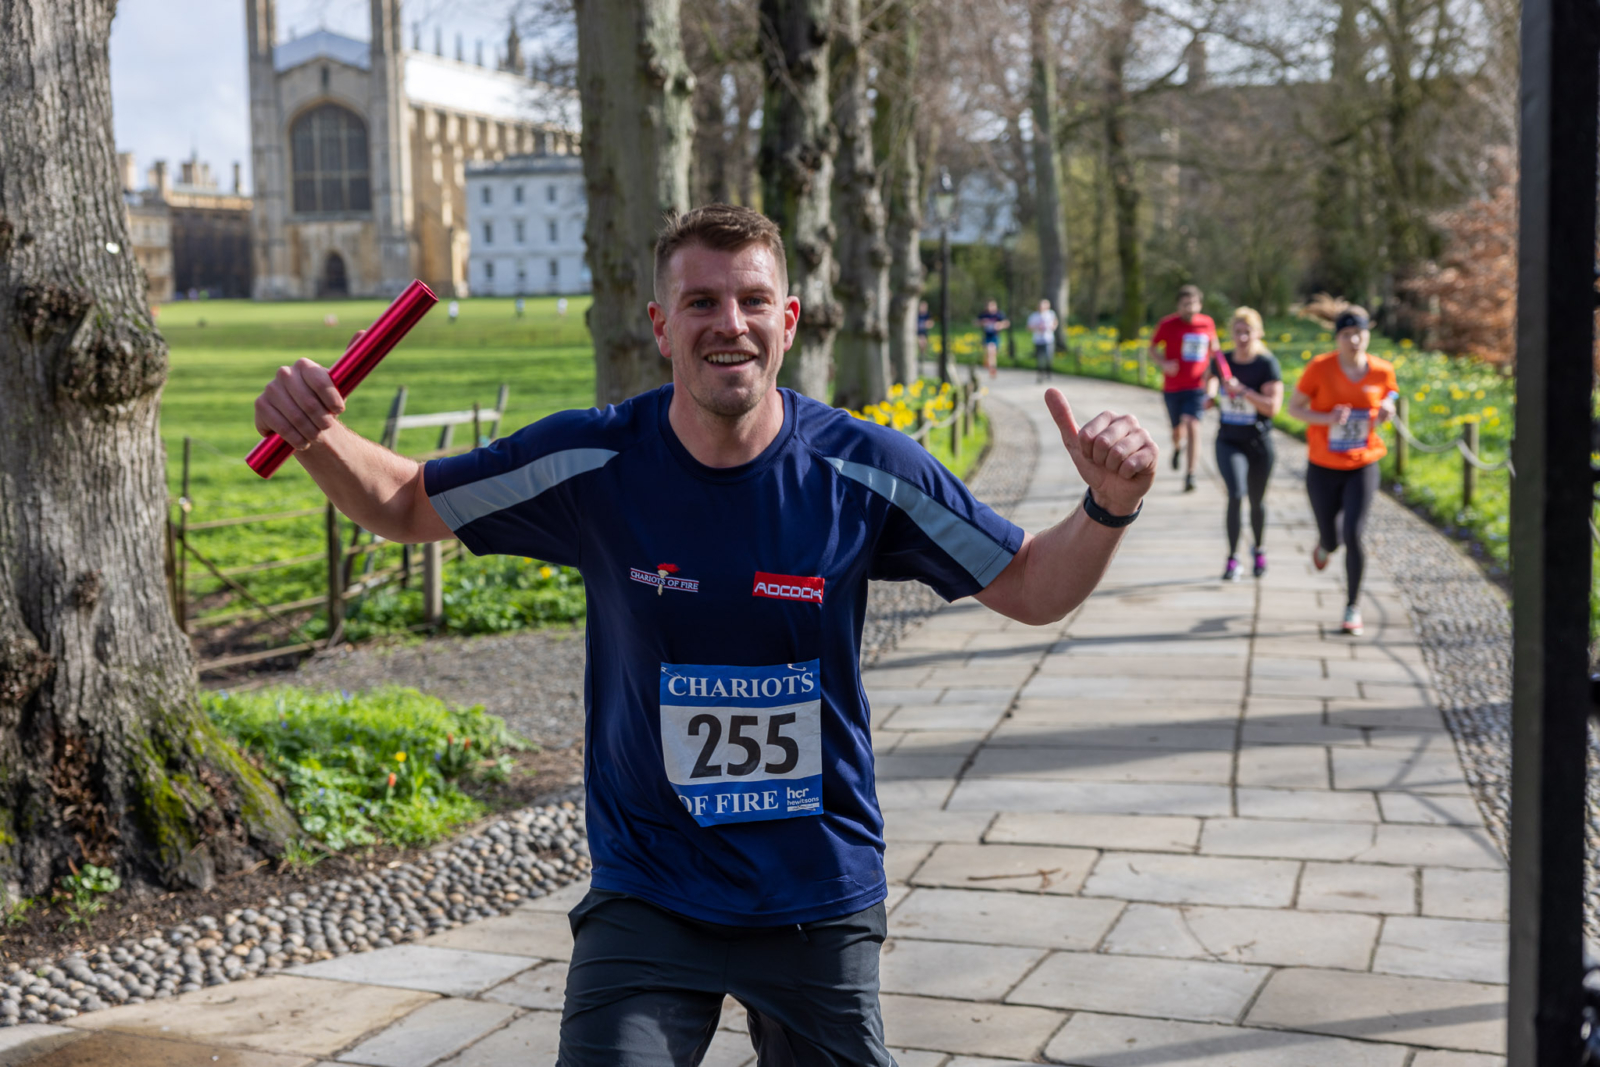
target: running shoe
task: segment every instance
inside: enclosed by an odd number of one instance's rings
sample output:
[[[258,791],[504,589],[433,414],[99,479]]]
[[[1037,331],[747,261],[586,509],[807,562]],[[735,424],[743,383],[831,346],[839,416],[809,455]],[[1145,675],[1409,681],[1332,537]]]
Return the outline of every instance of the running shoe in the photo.
[[[1230,556],[1227,560],[1222,580],[1227,581],[1238,581],[1241,577],[1241,570],[1239,562],[1237,558]]]
[[[1181,447],[1175,447],[1172,452],[1171,461],[1171,469],[1175,472],[1180,469]]]
[[[1360,636],[1363,630],[1361,614],[1358,607],[1350,604],[1345,611],[1342,626],[1343,633],[1352,636]]]
[[[1312,554],[1312,561],[1316,570],[1321,571],[1327,566],[1330,554],[1319,543],[1314,548]]]
[[[1253,576],[1258,578],[1264,575],[1267,570],[1267,560],[1264,551],[1257,549],[1254,554]]]
[[[1185,474],[1184,487],[1184,492],[1190,492],[1195,491],[1196,487],[1195,479],[1192,473]]]

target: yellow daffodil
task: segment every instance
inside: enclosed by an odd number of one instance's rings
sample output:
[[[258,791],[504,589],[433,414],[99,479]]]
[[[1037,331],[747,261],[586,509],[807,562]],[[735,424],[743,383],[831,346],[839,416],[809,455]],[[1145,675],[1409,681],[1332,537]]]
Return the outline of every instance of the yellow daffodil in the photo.
[[[405,751],[395,752],[393,757],[396,762],[403,763],[407,757]]]

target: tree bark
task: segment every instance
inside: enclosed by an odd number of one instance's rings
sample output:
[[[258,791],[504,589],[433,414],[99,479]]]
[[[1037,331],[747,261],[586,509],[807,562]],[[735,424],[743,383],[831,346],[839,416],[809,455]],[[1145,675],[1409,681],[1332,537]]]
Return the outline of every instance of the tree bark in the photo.
[[[881,7],[876,35],[887,43],[879,71],[874,143],[885,171],[888,246],[890,251],[888,329],[890,372],[894,383],[907,384],[918,378],[917,309],[923,293],[924,275],[920,252],[923,188],[918,160],[916,82],[919,36],[916,20],[909,15],[909,0],[889,0]]]
[[[796,340],[786,358],[779,380],[805,395],[825,401],[830,398],[833,342],[841,320],[841,309],[832,292],[838,271],[833,252],[836,235],[830,210],[837,141],[829,104],[829,45],[832,29],[829,0],[761,0],[761,52],[766,81],[760,154],[764,212],[780,226],[786,245],[790,293],[800,299],[801,313]]]
[[[1103,152],[1096,152],[1093,170],[1094,198],[1089,271],[1081,315],[1084,325],[1092,331],[1099,325],[1104,251],[1104,228],[1107,204],[1107,176]]]
[[[579,89],[582,123],[582,153],[587,194],[586,255],[592,278],[592,302],[586,317],[595,348],[597,403],[616,403],[670,380],[670,365],[657,351],[645,308],[653,296],[653,246],[663,217],[689,210],[688,161],[693,138],[693,79],[683,55],[678,0],[575,0]]]
[[[1054,7],[1051,0],[1029,0],[1029,18],[1034,174],[1034,206],[1038,230],[1042,282],[1042,297],[1049,300],[1058,317],[1057,349],[1064,349],[1062,333],[1069,311],[1068,240],[1061,176],[1061,164],[1057,129],[1056,52],[1049,24]]]
[[[1122,291],[1118,324],[1119,342],[1136,339],[1145,319],[1145,305],[1142,245],[1138,219],[1141,196],[1136,180],[1135,167],[1128,139],[1128,113],[1130,104],[1125,71],[1135,26],[1143,14],[1142,0],[1121,0],[1121,17],[1110,33],[1107,50],[1107,79],[1105,109],[1107,164],[1112,188],[1119,267]]]
[[[221,738],[198,707],[191,651],[173,621],[163,566],[164,458],[158,433],[159,392],[167,370],[166,349],[146,307],[145,282],[132,256],[114,156],[108,50],[112,0],[0,0],[0,221],[0,872],[10,893],[41,894],[73,863],[111,864],[132,875],[202,886],[264,853],[277,853],[298,828],[271,786]]]
[[[873,104],[868,95],[868,61],[863,44],[860,0],[836,0],[836,19],[831,58],[835,81],[835,120],[839,135],[837,198],[839,280],[836,289],[841,305],[841,326],[835,341],[835,404],[854,410],[886,400],[891,377],[889,356],[890,252],[886,237],[887,216],[880,190],[873,140]]]

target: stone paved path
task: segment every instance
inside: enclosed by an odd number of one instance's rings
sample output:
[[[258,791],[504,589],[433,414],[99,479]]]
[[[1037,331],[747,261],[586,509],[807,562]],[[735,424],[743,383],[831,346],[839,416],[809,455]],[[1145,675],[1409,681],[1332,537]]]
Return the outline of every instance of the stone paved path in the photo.
[[[1222,583],[1221,487],[1212,470],[1192,495],[1166,470],[1100,591],[1066,623],[1036,628],[1010,623],[967,601],[940,611],[869,672],[892,892],[882,975],[886,1029],[902,1067],[989,1067],[1018,1061],[1099,1067],[1486,1067],[1503,1064],[1506,928],[1504,862],[1483,830],[1403,606],[1379,567],[1365,590],[1366,637],[1338,637],[1342,571],[1309,568],[1310,519],[1295,473],[1304,451],[1285,441],[1267,540],[1274,568],[1262,582]],[[311,964],[286,974],[80,1016],[70,1026],[0,1029],[0,1066],[327,1067],[509,1067],[552,1063],[569,940],[564,912],[582,893],[577,885],[515,912],[408,945]],[[1016,519],[1034,530],[1065,516],[1082,492],[1028,375],[1013,373],[995,387],[1039,426],[1042,459]],[[1164,426],[1159,397],[1110,384],[1067,381],[1081,418],[1114,404]],[[753,1060],[737,1006],[731,1004],[705,1064],[738,1067]]]

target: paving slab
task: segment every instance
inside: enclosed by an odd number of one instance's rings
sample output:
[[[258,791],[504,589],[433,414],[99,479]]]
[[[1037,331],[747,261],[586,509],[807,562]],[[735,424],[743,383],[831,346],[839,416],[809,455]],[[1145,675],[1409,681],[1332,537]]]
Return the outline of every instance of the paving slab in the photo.
[[[1093,850],[1019,845],[976,845],[948,843],[937,845],[911,881],[916,887],[940,886],[963,889],[1015,890],[1055,894],[1075,894],[1083,886],[1084,880],[1099,854]]]
[[[1115,729],[1184,726],[1221,728],[1230,727],[1238,721],[1237,704],[1210,704],[1178,700],[1162,703],[1134,702],[1119,700],[1092,700],[1074,701],[1025,699],[1018,701],[1005,720],[1007,724],[1031,724],[1054,727],[1095,725]]]
[[[82,1014],[69,1022],[76,1029],[126,1032],[147,1036],[314,1057],[328,1057],[371,1032],[379,1030],[436,998],[432,993],[409,989],[337,982],[292,975],[278,975],[203,989],[173,998]]]
[[[1508,979],[1508,927],[1506,923],[1405,916],[1386,919],[1372,966],[1374,972],[1401,975],[1504,984]]]
[[[1239,818],[1237,819],[1206,819],[1199,848],[1200,854],[1297,859],[1348,860],[1370,848],[1373,843],[1375,827],[1367,823]]]
[[[571,911],[587,894],[590,888],[590,880],[586,877],[575,881],[551,893],[525,901],[519,905],[516,911],[538,911],[566,913]]]
[[[1482,826],[1483,820],[1474,798],[1467,796],[1420,795],[1401,792],[1382,792],[1377,795],[1384,822],[1447,825]]]
[[[1119,954],[1213,960],[1238,963],[1366,970],[1380,929],[1380,920],[1372,915],[1330,914],[1248,908],[1130,904],[1106,939],[1104,951]]]
[[[220,1045],[161,1039],[117,1032],[104,1032],[92,1034],[73,1033],[70,1041],[57,1037],[36,1041],[26,1053],[30,1058],[13,1060],[0,1050],[0,1064],[25,1064],[29,1067],[308,1067],[313,1061],[303,1056],[278,1054],[233,1048]]]
[[[1293,861],[1148,853],[1111,853],[1105,853],[1084,886],[1083,895],[1159,903],[1232,905],[1262,907],[1287,907],[1293,902],[1300,865]]]
[[[996,816],[991,812],[956,812],[934,809],[922,810],[897,810],[885,816],[884,838],[888,842],[957,842],[978,843]]]
[[[956,757],[963,760],[970,756],[984,740],[986,735],[983,731],[963,730],[927,730],[923,731],[908,731],[902,734],[894,752],[899,755]]]
[[[469,924],[424,939],[423,946],[523,956],[535,959],[570,959],[572,940],[571,928],[564,912],[521,910]]]
[[[980,1001],[999,1001],[1047,954],[1045,949],[983,944],[897,938],[885,942],[880,961],[880,987],[884,992]]]
[[[1231,724],[1188,724],[1166,725],[1115,724],[1096,722],[1078,722],[1054,724],[1009,719],[1002,721],[986,744],[991,748],[1092,748],[1232,752],[1235,739],[1235,726]]]
[[[1404,1067],[1410,1048],[1305,1034],[1296,1034],[1222,1025],[1148,1019],[1080,1012],[1052,1040],[1045,1051],[1052,1061],[1083,1067],[1214,1067]]]
[[[568,968],[566,962],[552,962],[522,973],[484,993],[484,998],[491,1001],[527,1008],[560,1011],[563,1007]]]
[[[1274,973],[1246,1017],[1246,1024],[1473,1052],[1504,1053],[1507,990],[1504,986],[1311,969],[1287,969]]]
[[[1410,1067],[1506,1067],[1506,1057],[1485,1054],[1452,1052],[1433,1050],[1419,1050]]]
[[[401,945],[348,955],[293,968],[288,973],[299,976],[351,983],[421,990],[452,996],[467,996],[483,991],[534,965],[538,961],[522,956],[473,951],[424,944],[420,945]],[[488,925],[489,921],[462,928],[468,930],[477,925]]]
[[[1417,701],[1361,701],[1335,700],[1330,703],[1327,718],[1329,724],[1362,727],[1393,728],[1420,728],[1434,730],[1444,730],[1444,723],[1436,704]]]
[[[1241,788],[1235,791],[1239,817],[1266,819],[1331,820],[1376,823],[1381,819],[1380,810],[1372,794],[1353,792],[1336,792],[1325,789]]]
[[[554,1063],[559,1050],[560,1012],[533,1011],[523,1015],[443,1063],[438,1067],[507,1067],[511,1065],[541,1065]]]
[[[911,754],[897,752],[874,757],[874,776],[879,783],[908,779],[953,778],[960,772],[965,761],[964,756]]]
[[[1066,1018],[1061,1012],[1031,1007],[887,994],[881,998],[886,1037],[891,1045],[953,1053],[965,1053],[1031,1060]]]
[[[84,1032],[68,1027],[42,1023],[24,1023],[0,1029],[0,1067],[19,1067],[57,1046],[84,1039]]]
[[[977,779],[960,781],[950,795],[948,809],[959,810],[1211,816],[1231,815],[1229,791],[1225,786],[1176,783],[1144,783],[1043,781],[1016,779]]]
[[[1244,747],[1238,753],[1237,782],[1239,786],[1311,789],[1326,789],[1330,787],[1327,750],[1324,746],[1286,745]]]
[[[1226,785],[1231,777],[1232,753],[1228,751],[1193,751],[1143,748],[1081,747],[1041,747],[984,747],[966,773],[968,779],[995,777],[1142,783],[1197,782]]]
[[[1125,906],[1119,901],[968,889],[917,888],[894,910],[889,922],[890,936],[1088,951],[1098,946]]]
[[[446,997],[424,1005],[378,1034],[338,1057],[339,1062],[377,1067],[426,1067],[461,1050],[507,1022],[516,1014],[516,1008],[506,1004]]]
[[[886,845],[884,856],[884,865],[886,878],[891,884],[906,883],[934,849],[935,844],[927,842],[891,842]]]
[[[1416,914],[1417,908],[1418,883],[1416,868],[1393,866],[1307,862],[1301,878],[1295,907],[1309,911],[1340,911],[1400,915]]]
[[[1428,826],[1396,824],[1385,824],[1377,827],[1374,846],[1356,858],[1365,863],[1418,865],[1486,869],[1504,869],[1505,860],[1485,830],[1474,827]]]
[[[880,808],[886,819],[891,818],[890,812],[939,810],[943,806],[957,782],[952,778],[908,779],[876,783],[876,792]]]
[[[1197,848],[1202,823],[1200,819],[1180,816],[1004,812],[997,817],[983,839],[991,843],[1038,844],[1122,850],[1192,852]]]
[[[1459,760],[1454,751],[1431,748],[1414,751],[1397,748],[1376,748],[1356,749],[1340,747],[1332,750],[1333,784],[1336,789],[1359,789],[1427,793],[1445,790],[1464,791],[1465,781]]]
[[[1431,867],[1422,869],[1422,914],[1434,917],[1502,921],[1508,920],[1508,877],[1504,872],[1464,870]]]
[[[1098,1011],[1199,1021],[1235,1021],[1270,972],[1269,968],[1221,963],[1062,952],[1050,956],[1007,997],[1007,1002],[1073,1010]]]
[[[939,705],[927,704],[901,704],[881,722],[882,728],[903,731],[988,731],[994,727],[1006,710],[1004,704],[955,704]]]

